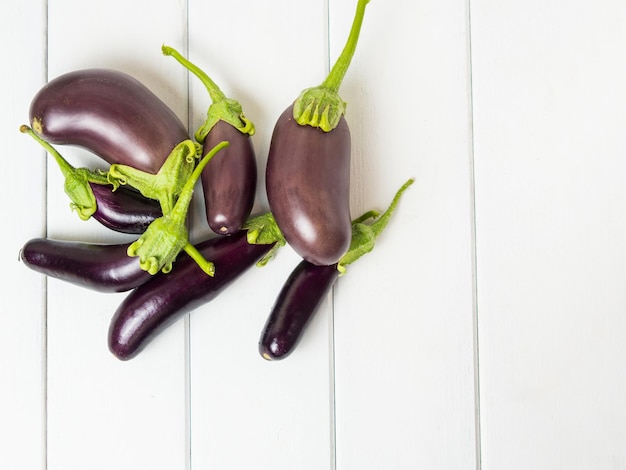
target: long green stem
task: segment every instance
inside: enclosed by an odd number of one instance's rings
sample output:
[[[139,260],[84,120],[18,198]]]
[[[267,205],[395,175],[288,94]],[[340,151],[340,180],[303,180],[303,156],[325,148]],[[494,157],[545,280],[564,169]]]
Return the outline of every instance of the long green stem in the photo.
[[[163,45],[162,50],[163,54],[174,58],[189,71],[199,78],[207,90],[212,101],[212,103],[207,111],[207,117],[204,124],[195,132],[195,137],[198,142],[203,143],[210,131],[220,120],[227,122],[242,133],[252,136],[255,132],[254,124],[250,120],[246,118],[241,105],[238,101],[227,97],[218,86],[204,71],[184,57],[177,51],[171,47]]]
[[[325,132],[329,132],[336,128],[346,110],[346,104],[339,95],[339,89],[356,49],[365,12],[365,8],[370,0],[358,0],[357,8],[349,36],[342,52],[327,77],[321,85],[305,89],[294,102],[293,111],[293,116],[296,122],[300,125],[318,128]]]
[[[225,99],[226,97],[215,82],[202,70],[197,66],[184,57],[175,49],[169,46],[163,45],[162,48],[162,53],[167,56],[171,56],[191,72],[199,78],[206,88],[213,103]]]
[[[357,6],[356,12],[350,32],[345,46],[326,79],[322,85],[327,89],[334,92],[338,92],[343,79],[348,69],[355,51],[359,37],[366,7],[370,0],[359,0]]]

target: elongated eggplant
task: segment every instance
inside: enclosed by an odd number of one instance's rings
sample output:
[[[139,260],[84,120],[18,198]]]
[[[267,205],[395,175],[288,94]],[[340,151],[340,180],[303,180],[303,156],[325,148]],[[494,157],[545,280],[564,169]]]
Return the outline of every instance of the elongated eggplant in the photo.
[[[283,112],[276,125],[272,136],[266,170],[266,190],[270,208],[288,244],[304,259],[314,264],[321,265],[335,264],[346,251],[350,245],[351,226],[349,198],[350,188],[350,133],[346,120],[342,117],[337,127],[327,133],[318,128],[298,124],[293,117],[293,105]]]
[[[92,290],[100,292],[122,292],[130,290],[146,282],[151,278],[150,274],[140,268],[138,260],[127,255],[128,244],[115,244],[111,245],[48,239],[44,238],[35,238],[28,241],[20,251],[20,259],[29,268],[40,273]]]
[[[137,234],[143,233],[152,222],[163,215],[158,201],[146,198],[134,189],[122,186],[113,191],[112,186],[89,183],[96,200],[96,210],[91,216],[96,220],[109,229],[122,233]]]
[[[272,135],[266,169],[266,190],[270,208],[286,240],[301,257],[315,265],[328,265],[337,263],[350,245],[351,227],[349,200],[350,190],[350,162],[351,140],[349,128],[344,117],[346,105],[339,95],[338,90],[350,63],[356,47],[366,6],[369,0],[358,0],[357,8],[350,34],[342,52],[322,85],[305,89],[295,101],[279,117]]]
[[[386,227],[403,193],[415,181],[409,178],[396,193],[390,205],[382,215],[373,210],[352,221],[352,234],[350,248],[337,264],[327,266],[315,265],[304,260],[297,265],[284,284],[270,312],[259,341],[259,352],[266,360],[281,360],[290,355],[296,347],[305,331],[307,326],[317,311],[322,301],[340,276],[346,272],[346,266],[373,250],[376,239]]]
[[[205,86],[212,100],[204,123],[195,134],[196,140],[203,144],[203,155],[221,141],[230,141],[230,146],[210,161],[201,175],[205,203],[206,218],[210,227],[215,233],[226,235],[234,233],[240,229],[249,216],[253,207],[257,180],[256,156],[251,137],[255,131],[253,123],[247,119],[239,102],[226,96],[212,79],[202,70],[171,47],[163,46],[162,50],[164,54],[174,57],[177,61],[198,77]]]
[[[87,69],[69,72],[53,79],[40,90],[32,100],[29,113],[32,128],[44,139],[53,144],[66,144],[79,146],[87,149],[111,164],[123,164],[153,174],[157,172],[175,147],[189,138],[186,128],[174,112],[156,95],[138,80],[123,72],[107,69]]]
[[[339,275],[337,265],[321,266],[315,265],[303,260],[297,266],[288,278],[278,296],[264,327],[259,344],[259,352],[266,360],[278,360],[286,358],[296,347],[304,331],[323,300],[334,284]]]
[[[264,244],[252,244],[248,242],[246,230],[242,230],[228,237],[214,237],[195,246],[203,256],[214,261],[216,269],[213,277],[207,276],[189,256],[181,255],[175,270],[167,274],[160,273],[151,280],[131,292],[123,301],[114,314],[109,328],[108,343],[110,351],[121,360],[127,360],[134,357],[162,330],[190,311],[209,302],[226,289],[230,284],[272,250],[274,243]]]

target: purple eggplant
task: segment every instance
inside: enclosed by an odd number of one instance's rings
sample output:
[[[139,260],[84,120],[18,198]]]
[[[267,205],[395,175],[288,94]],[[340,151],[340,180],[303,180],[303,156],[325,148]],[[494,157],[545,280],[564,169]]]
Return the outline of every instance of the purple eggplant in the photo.
[[[92,217],[106,227],[117,232],[132,234],[142,234],[153,221],[163,215],[159,203],[155,200],[146,198],[132,188],[122,186],[113,191],[112,186],[89,183],[96,201],[96,209]]]
[[[200,243],[196,247],[200,253],[215,263],[216,270],[213,277],[207,276],[189,256],[181,255],[175,270],[166,274],[160,273],[151,280],[131,292],[117,309],[111,321],[108,337],[109,350],[120,360],[127,360],[134,357],[162,330],[190,311],[211,301],[248,269],[270,254],[277,247],[277,242],[263,243],[250,243],[250,231],[242,230],[228,237],[217,236]]]
[[[144,197],[140,192],[131,187],[125,186],[116,187],[110,183],[107,176],[101,172],[89,170],[85,168],[75,168],[50,144],[33,131],[29,126],[21,125],[20,131],[33,137],[55,160],[64,177],[64,190],[71,200],[70,207],[77,212],[81,219],[86,220],[92,217],[108,228],[119,232],[138,234],[143,233],[152,221],[162,216],[161,204],[156,200]]]
[[[251,137],[255,130],[253,123],[247,119],[239,102],[226,96],[207,74],[171,47],[163,46],[162,50],[164,54],[173,57],[201,80],[205,86],[212,100],[205,122],[195,134],[196,140],[203,144],[203,156],[220,141],[230,141],[230,146],[214,158],[207,166],[201,175],[207,221],[211,229],[216,233],[226,235],[234,233],[240,229],[249,216],[253,207],[257,180],[256,156]]]
[[[287,242],[304,259],[315,265],[329,265],[337,263],[349,247],[351,235],[350,204],[350,162],[351,140],[349,128],[344,117],[346,104],[337,93],[355,51],[366,6],[369,0],[359,0],[350,34],[344,48],[325,81],[319,86],[305,89],[295,101],[279,117],[272,135],[266,169],[266,189],[270,209]]]
[[[321,303],[334,284],[340,274],[336,264],[327,266],[318,266],[303,260],[297,266],[288,278],[280,292],[264,327],[259,344],[259,352],[266,360],[278,360],[286,358],[295,348],[308,324]]]
[[[127,255],[128,244],[117,244],[109,245],[40,238],[36,238],[28,241],[20,251],[20,259],[27,267],[42,274],[92,290],[100,292],[122,292],[130,290],[148,281],[152,276],[141,268],[138,260]]]
[[[53,144],[66,144],[79,146],[89,150],[110,164],[123,164],[153,174],[157,172],[175,147],[189,138],[186,128],[174,112],[158,97],[138,80],[123,72],[107,69],[87,69],[69,72],[53,79],[42,88],[32,100],[29,113],[32,128],[44,139]]]
[[[409,179],[397,192],[387,210],[381,216],[375,211],[369,211],[352,222],[352,235],[350,247],[338,264],[325,266],[312,264],[305,260],[301,261],[292,272],[283,286],[273,306],[262,332],[259,342],[259,352],[266,360],[281,360],[290,355],[298,344],[307,326],[318,309],[322,301],[340,276],[346,272],[345,266],[352,263],[373,249],[376,238],[380,235],[387,225],[403,193],[415,180]],[[374,218],[373,222],[366,225],[365,221]]]

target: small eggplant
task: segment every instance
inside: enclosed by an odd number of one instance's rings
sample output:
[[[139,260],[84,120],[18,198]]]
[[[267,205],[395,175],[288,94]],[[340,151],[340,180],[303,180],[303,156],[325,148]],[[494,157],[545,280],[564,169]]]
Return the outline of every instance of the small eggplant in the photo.
[[[287,242],[301,257],[315,265],[328,265],[337,263],[350,245],[351,229],[349,196],[350,192],[350,162],[351,140],[349,128],[344,117],[346,105],[339,95],[338,90],[355,51],[366,6],[369,0],[359,0],[349,37],[344,48],[325,81],[319,86],[305,89],[295,101],[279,117],[272,135],[266,169],[266,188],[269,206]]]
[[[138,260],[127,255],[128,244],[116,244],[112,245],[98,244],[41,238],[36,238],[28,241],[20,251],[20,260],[29,268],[45,275],[92,290],[100,292],[122,292],[130,290],[146,282],[151,278],[150,274],[140,268]]]
[[[64,177],[64,190],[71,200],[70,208],[74,209],[82,220],[86,220],[92,217],[108,228],[119,232],[136,234],[143,233],[151,222],[162,215],[161,207],[158,201],[145,197],[132,187],[112,185],[104,174],[100,172],[93,172],[85,168],[76,168],[66,161],[58,151],[26,125],[21,125],[20,130],[34,138],[56,161]]]
[[[29,115],[32,128],[44,139],[53,144],[66,144],[80,146],[96,154],[110,164],[123,164],[154,174],[160,169],[168,156],[177,145],[189,138],[186,128],[173,111],[158,97],[138,80],[123,72],[107,69],[88,69],[69,72],[51,80],[36,94],[31,103]]]
[[[212,103],[208,109],[206,121],[195,134],[196,140],[203,144],[203,156],[220,141],[230,141],[230,147],[213,158],[203,172],[201,178],[204,196],[207,222],[214,232],[223,235],[232,234],[239,230],[250,215],[254,202],[257,179],[256,157],[251,137],[255,130],[253,123],[247,119],[239,102],[226,96],[207,74],[171,47],[163,46],[162,50],[164,54],[173,57],[201,80],[209,93]]]
[[[163,215],[160,206],[156,200],[146,198],[132,188],[122,186],[113,191],[112,186],[89,183],[96,201],[96,209],[92,217],[106,227],[117,232],[132,234],[142,234],[153,221]]]
[[[295,348],[312,317],[340,274],[336,264],[327,266],[318,266],[303,260],[297,266],[287,279],[277,298],[274,306],[264,328],[259,344],[259,352],[266,360],[278,360],[286,358]]]
[[[190,257],[183,256],[178,260],[176,269],[168,274],[160,273],[147,283],[132,291],[124,300],[116,311],[111,321],[108,337],[108,345],[111,352],[121,360],[128,360],[134,357],[162,330],[190,311],[211,301],[248,269],[268,255],[278,243],[249,243],[250,232],[242,230],[228,237],[213,237],[195,246],[201,254],[215,261],[216,269],[214,277],[207,276]]]
[[[350,248],[337,264],[325,266],[311,264],[305,260],[301,261],[288,278],[278,296],[263,329],[259,342],[259,351],[262,357],[268,360],[281,360],[291,354],[299,342],[307,326],[318,309],[322,301],[340,276],[346,272],[346,265],[352,263],[373,249],[375,240],[386,227],[395,209],[402,194],[415,181],[411,178],[398,190],[387,210],[381,215],[374,211],[368,212],[352,222],[352,239]],[[376,219],[370,224],[366,224],[365,221],[372,218]]]

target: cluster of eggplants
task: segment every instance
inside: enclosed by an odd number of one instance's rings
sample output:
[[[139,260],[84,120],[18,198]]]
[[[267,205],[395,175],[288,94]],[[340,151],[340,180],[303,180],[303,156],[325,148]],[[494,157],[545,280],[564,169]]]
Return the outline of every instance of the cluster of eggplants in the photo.
[[[269,257],[278,246],[287,243],[303,258],[286,281],[271,310],[259,340],[259,353],[267,360],[283,359],[292,353],[322,301],[348,265],[373,248],[374,241],[386,225],[402,192],[413,182],[407,181],[382,217],[371,211],[353,222],[349,213],[351,134],[344,115],[346,105],[337,92],[356,48],[367,0],[360,0],[346,46],[325,81],[319,86],[307,89],[278,117],[271,139],[265,176],[270,211],[264,221],[270,221],[269,237],[259,239],[249,222],[256,189],[257,170],[255,153],[251,139],[255,129],[237,101],[226,97],[208,75],[169,46],[163,46],[163,54],[172,56],[203,82],[212,100],[205,123],[195,133],[197,157],[205,157],[201,175],[207,224],[217,235],[193,246],[193,251],[181,253],[172,272],[147,273],[136,258],[128,256],[130,244],[103,245],[33,238],[21,249],[20,258],[32,270],[100,292],[129,292],[112,317],[108,337],[109,350],[122,361],[135,357],[156,335],[182,315],[214,299],[250,267]],[[49,82],[33,99],[29,113],[33,134],[51,152],[50,144],[79,146],[99,156],[112,167],[131,168],[108,186],[91,173],[88,183],[97,207],[90,216],[114,231],[143,234],[152,223],[173,209],[171,203],[118,184],[135,170],[157,176],[177,146],[190,141],[187,131],[173,111],[138,80],[116,70],[92,69],[68,73]],[[193,252],[215,262],[215,272],[211,277],[197,265]],[[220,142],[229,144],[206,163],[207,156]],[[65,170],[75,179],[75,169]]]

